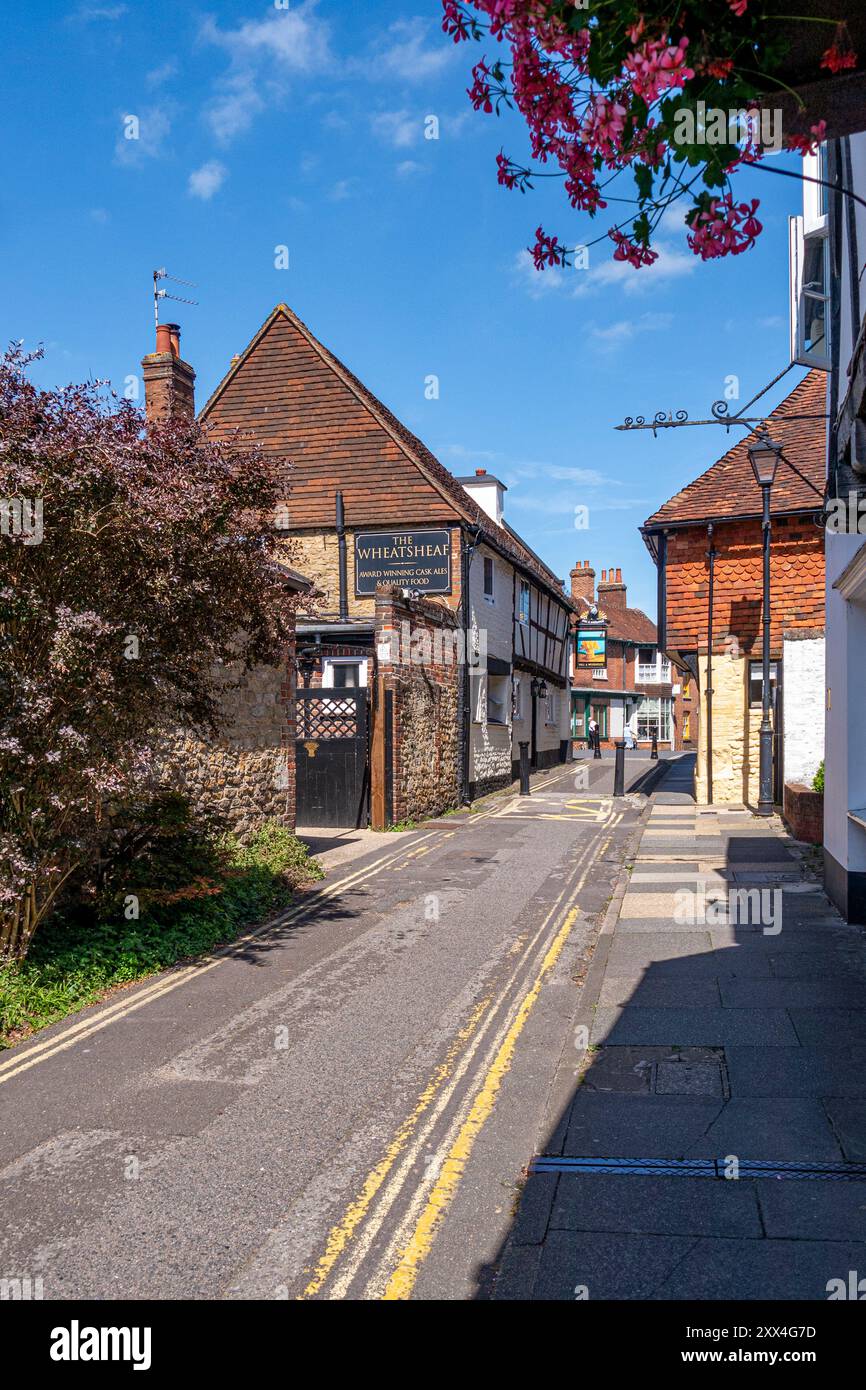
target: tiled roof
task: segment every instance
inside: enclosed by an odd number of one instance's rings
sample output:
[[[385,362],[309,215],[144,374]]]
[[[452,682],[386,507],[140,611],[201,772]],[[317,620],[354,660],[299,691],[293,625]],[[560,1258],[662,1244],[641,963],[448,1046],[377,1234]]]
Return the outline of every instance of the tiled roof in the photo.
[[[247,347],[237,358],[200,412],[200,418],[204,420],[218,412],[220,398],[239,373],[245,372],[244,398],[260,403],[253,411],[258,414],[275,389],[279,378],[278,362],[280,346],[268,361],[263,357],[260,372],[256,349],[274,326],[281,323],[290,325],[387,433],[402,453],[457,510],[471,525],[479,527],[488,542],[538,579],[569,606],[571,598],[564,592],[562,580],[537,557],[511,529],[497,526],[432,453],[311,331],[286,304],[278,304]],[[303,466],[296,456],[294,464],[296,470]]]
[[[825,482],[826,458],[826,374],[813,369],[766,419],[770,436],[782,446],[784,458],[780,460],[771,494],[771,507],[774,515],[821,507],[821,498],[783,459],[788,459],[822,494]],[[754,477],[748,455],[748,434],[707,470],[668,501],[644,522],[647,528],[671,523],[752,516],[761,512],[761,491]],[[816,418],[793,419],[797,414]]]

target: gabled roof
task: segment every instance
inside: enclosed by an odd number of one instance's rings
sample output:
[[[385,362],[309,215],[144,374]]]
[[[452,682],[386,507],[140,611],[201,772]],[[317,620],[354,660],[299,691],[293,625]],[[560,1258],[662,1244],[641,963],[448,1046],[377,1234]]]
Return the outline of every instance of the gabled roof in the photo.
[[[432,453],[312,332],[285,303],[277,305],[244,351],[236,359],[200,412],[200,418],[222,433],[238,427],[248,431],[271,452],[292,458],[291,506],[302,526],[333,525],[332,516],[323,521],[323,505],[333,506],[333,491],[342,486],[347,465],[358,485],[359,503],[353,510],[347,497],[347,525],[382,525],[383,500],[388,494],[389,473],[401,471],[399,487],[419,500],[425,487],[439,498],[438,512],[430,512],[433,521],[459,518],[482,532],[485,541],[570,605],[560,580],[509,527],[498,527]],[[407,463],[414,472],[414,483],[405,470]]]
[[[767,418],[766,423],[772,438],[782,446],[784,458],[780,460],[771,494],[772,514],[814,510],[820,508],[826,474],[826,374],[813,369]],[[645,528],[657,528],[666,525],[760,515],[762,507],[761,490],[754,477],[748,455],[749,433],[708,469],[669,500],[644,523]],[[788,459],[810,482],[805,482],[783,459]]]

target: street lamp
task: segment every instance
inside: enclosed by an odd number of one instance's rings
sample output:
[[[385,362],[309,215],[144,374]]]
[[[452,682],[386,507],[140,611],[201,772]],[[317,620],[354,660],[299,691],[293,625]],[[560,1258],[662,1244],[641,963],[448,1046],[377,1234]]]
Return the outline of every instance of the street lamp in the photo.
[[[766,432],[760,430],[748,446],[748,453],[755,478],[762,491],[763,583],[762,669],[762,715],[759,737],[759,787],[758,814],[768,816],[773,813],[773,730],[770,717],[770,644],[771,622],[770,563],[771,522],[770,517],[770,495],[782,447],[772,440]]]

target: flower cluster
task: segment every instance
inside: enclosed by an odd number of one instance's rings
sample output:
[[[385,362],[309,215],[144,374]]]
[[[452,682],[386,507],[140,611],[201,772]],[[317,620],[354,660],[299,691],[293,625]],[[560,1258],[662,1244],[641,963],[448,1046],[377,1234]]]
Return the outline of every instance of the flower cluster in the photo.
[[[705,205],[695,210],[688,219],[691,230],[687,239],[692,250],[704,260],[715,259],[729,255],[737,255],[751,248],[762,229],[762,225],[755,216],[759,203],[756,198],[749,203],[734,204],[733,197],[729,194],[722,198],[709,198]]]
[[[506,104],[516,108],[526,123],[532,160],[559,169],[571,207],[594,216],[609,205],[603,191],[611,179],[629,172],[638,196],[630,232],[609,233],[616,258],[638,267],[653,263],[649,245],[658,212],[683,195],[691,199],[688,244],[703,260],[739,253],[753,244],[762,227],[755,215],[756,203],[736,203],[730,181],[738,165],[758,162],[764,154],[758,119],[745,137],[735,130],[722,140],[682,139],[676,118],[687,115],[692,129],[702,130],[706,108],[759,113],[759,96],[781,59],[779,20],[748,0],[727,0],[709,23],[690,6],[672,6],[665,0],[617,0],[615,24],[607,13],[594,22],[589,11],[574,0],[443,0],[443,29],[456,43],[490,36],[500,47],[496,62],[481,61],[474,66],[469,96],[475,109],[491,113]],[[822,58],[822,67],[835,74],[858,64],[843,23]],[[497,178],[504,187],[527,190],[533,172],[500,153],[497,157]],[[538,268],[562,263],[569,253],[561,241],[539,233],[531,253]],[[823,137],[815,125],[811,136],[790,137],[786,147],[803,152]]]
[[[616,248],[613,254],[613,259],[619,261],[626,261],[637,268],[651,264],[658,259],[658,254],[647,247],[634,242],[619,230],[615,228],[609,231],[608,235],[615,244]]]
[[[683,87],[686,81],[694,76],[694,70],[686,65],[686,55],[689,39],[683,35],[674,46],[667,38],[645,41],[626,57],[624,67],[631,76],[632,91],[651,105],[666,91]],[[644,26],[642,20],[640,25],[633,28],[630,32],[631,39],[636,45]]]

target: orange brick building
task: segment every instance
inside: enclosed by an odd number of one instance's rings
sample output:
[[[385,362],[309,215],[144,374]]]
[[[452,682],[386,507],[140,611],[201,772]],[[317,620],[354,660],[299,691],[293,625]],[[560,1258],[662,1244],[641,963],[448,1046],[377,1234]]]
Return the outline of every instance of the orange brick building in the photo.
[[[741,440],[710,468],[649,517],[641,531],[659,570],[659,639],[662,649],[692,672],[700,700],[697,783],[699,801],[756,802],[762,687],[761,656],[763,613],[761,493],[750,466],[746,440]],[[771,682],[774,708],[775,798],[781,803],[784,781],[810,781],[823,755],[824,655],[824,530],[820,521],[824,475],[824,378],[813,370],[766,420],[769,433],[783,448],[771,497]]]

